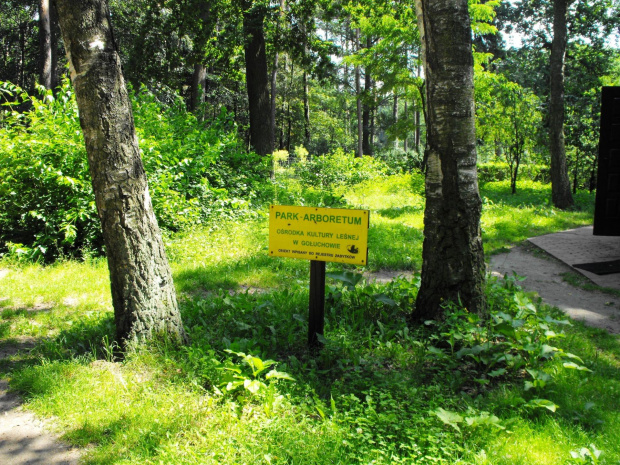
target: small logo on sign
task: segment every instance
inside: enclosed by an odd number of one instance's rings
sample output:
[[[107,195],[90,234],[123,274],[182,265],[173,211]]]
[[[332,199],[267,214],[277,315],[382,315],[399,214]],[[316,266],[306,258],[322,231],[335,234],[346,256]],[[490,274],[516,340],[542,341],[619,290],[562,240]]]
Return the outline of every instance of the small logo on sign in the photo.
[[[359,251],[359,250],[355,245],[351,245],[347,247],[347,249],[348,251],[353,254],[357,254]]]

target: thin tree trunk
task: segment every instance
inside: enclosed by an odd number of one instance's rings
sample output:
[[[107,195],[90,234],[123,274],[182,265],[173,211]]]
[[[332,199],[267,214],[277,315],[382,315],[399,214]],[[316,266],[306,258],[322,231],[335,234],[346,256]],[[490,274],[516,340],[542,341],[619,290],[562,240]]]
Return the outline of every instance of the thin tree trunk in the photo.
[[[396,90],[394,91],[393,100],[393,120],[395,127],[398,123],[398,107],[399,103],[398,94]],[[399,140],[397,136],[396,136],[394,140],[394,150],[397,150],[399,146]]]
[[[193,54],[194,68],[192,78],[192,82],[190,104],[190,111],[196,112],[204,101],[207,88],[207,69],[204,63],[204,52],[210,33],[214,27],[214,23],[211,13],[211,4],[205,0],[195,4],[196,12],[200,17],[201,27],[199,35],[196,37],[195,46]],[[206,115],[202,114],[201,119]]]
[[[370,118],[371,108],[369,102],[372,91],[372,81],[369,69],[365,68],[364,91],[363,114],[362,116],[363,124],[363,153],[367,155],[372,155],[371,136]],[[371,39],[367,37],[367,48],[371,48]]]
[[[61,28],[70,66],[88,158],[89,166],[98,214],[101,221],[110,275],[117,339],[124,347],[152,337],[158,333],[166,333],[178,341],[187,341],[177,305],[175,290],[160,231],[152,207],[133,122],[131,106],[121,70],[121,63],[111,31],[109,10],[105,0],[56,0]]]
[[[480,225],[481,203],[477,184],[473,82],[473,64],[470,22],[467,0],[416,0],[415,4],[423,50],[426,84],[427,143],[426,204],[424,219],[424,235],[421,285],[412,318],[419,320],[442,317],[444,304],[449,301],[462,303],[471,313],[482,313],[484,309],[484,261]]]
[[[567,42],[567,10],[570,0],[554,0],[553,25],[553,38],[550,61],[550,74],[551,86],[549,114],[549,126],[551,162],[552,200],[556,208],[565,209],[571,207],[574,203],[570,188],[566,159],[564,129],[564,65]]]
[[[50,18],[51,40],[51,85],[52,89],[56,89],[59,85],[59,78],[61,74],[58,64],[58,42],[60,35],[58,23],[58,17],[55,4],[54,4],[53,0],[50,5]]]
[[[360,69],[359,65],[355,65],[355,87],[356,93],[357,115],[357,143],[358,141],[356,157],[362,157],[364,153],[363,146],[363,129],[362,112],[361,89],[361,78]],[[356,30],[356,50],[360,50],[360,30],[358,27]]]
[[[196,112],[200,106],[204,101],[204,97],[206,89],[207,70],[203,63],[198,62],[194,64],[194,69],[192,79],[192,88],[190,104],[190,111]]]
[[[306,148],[309,148],[311,135],[310,128],[310,115],[309,96],[308,79],[306,70],[304,68],[302,77],[303,85],[303,96],[304,118],[304,144]]]
[[[269,92],[269,84],[263,26],[264,12],[261,5],[244,2],[249,5],[243,13],[243,25],[245,40],[244,46],[246,70],[246,80],[250,121],[250,144],[257,154],[264,155],[273,153],[273,128],[271,124],[271,102]]]
[[[275,148],[276,128],[276,104],[277,82],[277,78],[279,62],[279,51],[275,50],[274,54],[274,58],[272,71],[271,76],[271,125],[273,129],[274,140],[273,145]],[[283,19],[285,11],[285,0],[280,0],[280,11],[279,13],[281,21]],[[276,31],[279,36],[280,28],[280,21],[277,26]]]
[[[416,129],[415,130],[415,149],[418,154],[420,150],[421,140],[421,113],[418,106],[416,105],[414,117],[415,125]],[[421,74],[421,67],[418,63],[417,70],[417,76],[419,77]],[[422,50],[419,52],[422,53]]]
[[[20,23],[19,28],[19,37],[20,57],[18,63],[18,86],[24,89],[25,75],[24,71],[25,61],[25,40],[27,24],[23,23]]]
[[[47,89],[52,89],[52,42],[50,22],[50,7],[49,0],[39,0],[39,30],[40,52],[40,66],[39,83]]]
[[[403,143],[403,149],[406,154],[408,150],[408,135],[406,132],[405,135]],[[406,121],[408,117],[408,103],[406,99],[405,98],[404,105],[404,117]]]

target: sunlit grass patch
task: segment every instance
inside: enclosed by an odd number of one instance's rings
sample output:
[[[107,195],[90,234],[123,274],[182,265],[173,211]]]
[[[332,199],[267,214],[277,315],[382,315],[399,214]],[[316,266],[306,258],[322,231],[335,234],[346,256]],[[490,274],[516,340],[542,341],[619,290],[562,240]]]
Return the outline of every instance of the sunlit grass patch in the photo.
[[[319,355],[307,351],[309,261],[268,257],[268,223],[265,209],[250,217],[170,235],[166,240],[184,323],[192,342],[181,348],[159,339],[119,361],[116,357],[106,261],[85,263],[63,262],[50,267],[2,265],[9,272],[0,279],[0,344],[22,334],[35,336],[37,346],[30,356],[0,370],[26,398],[28,407],[45,416],[54,416],[67,441],[88,448],[84,461],[91,464],[397,464],[580,464],[570,453],[594,446],[601,451],[601,464],[620,461],[620,351],[618,340],[601,331],[557,323],[560,312],[534,306],[527,294],[496,280],[487,287],[495,317],[485,322],[454,305],[448,320],[417,327],[407,323],[417,295],[418,275],[384,284],[368,284],[349,273],[354,267],[328,263],[325,321],[325,347]],[[403,175],[376,179],[344,190],[348,206],[371,209],[369,269],[420,270],[424,200],[422,177]],[[590,221],[592,196],[579,195],[577,211],[560,212],[547,205],[548,188],[533,184],[512,197],[503,183],[484,185],[483,223],[487,252],[507,247],[537,233],[552,232]],[[275,362],[275,368],[295,379],[267,378],[267,370],[253,375],[241,354]],[[526,390],[526,382],[544,381]],[[307,194],[294,191],[291,200]]]
[[[512,244],[520,242],[528,238],[592,224],[594,203],[594,195],[582,192],[575,196],[576,206],[574,210],[564,211],[556,209],[550,204],[550,186],[532,181],[522,181],[515,195],[510,194],[510,187],[507,181],[497,182],[487,183],[481,186],[481,194],[483,201],[483,206],[481,222],[485,252],[490,253],[503,250]]]
[[[62,261],[50,266],[43,266],[38,264],[16,265],[7,263],[8,271],[0,281],[0,309],[3,320],[9,322],[12,336],[23,335],[41,337],[56,335],[60,329],[66,328],[81,319],[83,314],[106,312],[111,312],[111,298],[107,264],[104,259],[90,262]]]

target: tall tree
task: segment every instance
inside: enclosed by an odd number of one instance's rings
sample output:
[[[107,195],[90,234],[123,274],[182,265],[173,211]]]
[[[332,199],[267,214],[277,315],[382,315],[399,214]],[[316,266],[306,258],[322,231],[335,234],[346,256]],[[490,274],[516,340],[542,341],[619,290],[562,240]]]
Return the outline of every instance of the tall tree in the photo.
[[[109,9],[106,0],[56,0],[63,39],[70,62],[71,76],[76,95],[98,213],[101,221],[110,275],[117,339],[124,346],[150,338],[157,333],[167,333],[180,342],[186,339],[177,304],[175,291],[159,228],[152,207],[146,177],[139,151],[131,107],[121,69],[121,64],[111,30]]]
[[[263,23],[265,18],[267,7],[261,0],[242,0],[245,62],[250,124],[250,143],[253,149],[260,155],[266,155],[273,152],[273,127],[271,123],[271,101],[269,93],[270,84],[267,69],[266,46]]]
[[[468,0],[416,0],[415,4],[421,38],[426,81],[427,137],[426,156],[427,160],[422,279],[413,318],[418,320],[441,317],[443,311],[442,302],[459,301],[471,312],[482,312],[484,308],[484,262],[480,223],[481,205],[477,182],[472,43]]]
[[[620,17],[616,11],[617,6],[610,0],[521,0],[505,12],[511,23],[508,27],[513,27],[523,34],[524,46],[517,52],[508,54],[506,62],[512,61],[510,55],[522,55],[515,58],[516,67],[521,70],[510,78],[526,87],[533,88],[539,97],[548,97],[548,114],[549,136],[548,145],[551,156],[552,201],[559,208],[569,208],[573,203],[567,171],[566,153],[564,132],[566,104],[587,106],[574,100],[570,102],[565,101],[565,80],[572,77],[565,75],[565,64],[568,48],[581,41],[598,50],[604,49],[606,40],[612,30],[620,25]],[[548,66],[535,66],[535,60],[546,58]],[[569,55],[568,63],[573,59]]]
[[[568,38],[567,21],[567,8],[573,0],[553,0],[553,37],[550,60],[549,142],[551,161],[552,201],[557,208],[566,209],[574,204],[567,167],[564,128],[564,65]]]
[[[357,125],[357,146],[356,157],[360,158],[364,155],[363,138],[362,104],[361,83],[361,74],[360,67],[357,63],[355,66],[355,81],[356,103]],[[360,46],[360,29],[356,28],[355,32],[356,36],[355,42],[356,48],[359,52]]]

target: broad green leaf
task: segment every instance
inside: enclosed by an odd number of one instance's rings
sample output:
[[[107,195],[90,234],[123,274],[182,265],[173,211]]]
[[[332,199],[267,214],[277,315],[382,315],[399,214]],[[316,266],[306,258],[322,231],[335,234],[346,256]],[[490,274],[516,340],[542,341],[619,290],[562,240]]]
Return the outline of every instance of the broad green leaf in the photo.
[[[578,370],[579,371],[584,371],[591,372],[593,371],[586,367],[585,366],[579,365],[573,362],[564,362],[563,365],[565,368]]]
[[[558,406],[552,402],[548,400],[544,399],[531,399],[526,405],[526,407],[533,408],[545,408],[553,412],[557,410]]]
[[[461,431],[457,423],[462,423],[464,420],[462,416],[455,412],[448,411],[441,408],[439,408],[431,413],[435,415],[445,424],[449,425],[455,429],[460,432]]]

